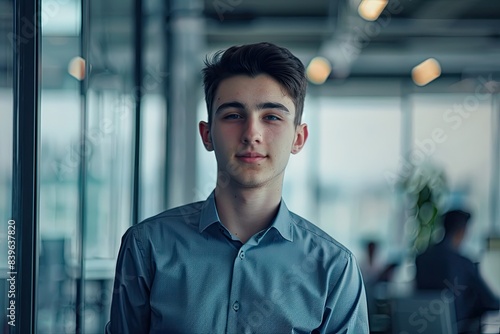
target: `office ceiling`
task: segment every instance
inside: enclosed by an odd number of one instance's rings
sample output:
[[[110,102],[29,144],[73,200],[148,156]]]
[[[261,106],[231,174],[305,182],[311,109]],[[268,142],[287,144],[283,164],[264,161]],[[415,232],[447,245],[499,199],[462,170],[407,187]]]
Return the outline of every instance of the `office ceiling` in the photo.
[[[434,57],[441,63],[443,74],[462,77],[484,72],[500,72],[500,1],[484,0],[391,0],[378,20],[374,22],[364,21],[356,11],[361,0],[281,0],[277,1],[263,0],[226,0],[222,1],[204,0],[204,15],[207,19],[206,39],[209,47],[216,48],[220,45],[264,40],[268,40],[288,46],[300,53],[303,61],[307,62],[315,55],[324,56],[332,62],[334,69],[332,77],[375,77],[407,76],[415,65],[430,57]],[[228,6],[220,6],[221,2]]]
[[[198,40],[203,41],[200,58],[206,53],[225,48],[230,45],[261,41],[269,41],[291,48],[305,64],[316,55],[324,56],[332,62],[333,68],[331,79],[351,77],[370,78],[409,76],[411,69],[420,62],[430,57],[436,58],[441,64],[443,75],[460,78],[484,74],[497,76],[500,71],[500,0],[390,0],[379,20],[372,22],[366,21],[358,15],[357,10],[360,0],[174,0],[169,13],[165,13],[165,0],[144,0],[146,18],[159,17],[159,21],[168,20],[174,15],[194,16],[202,22]],[[95,60],[94,68],[132,73],[133,55],[133,0],[91,2],[92,15],[91,20],[92,31],[91,42],[92,54]],[[63,27],[52,25],[79,7],[79,0],[66,0],[59,3],[58,16],[50,16],[42,28],[55,33],[52,37],[48,33],[42,44],[44,61],[48,67],[42,77],[48,85],[55,81],[62,82],[67,73],[57,72],[60,65],[78,54],[79,42],[77,34],[66,34]],[[2,78],[0,84],[5,85],[5,73],[9,74],[7,64],[12,62],[12,55],[7,34],[12,28],[11,14],[13,0],[0,0],[0,63]],[[165,32],[161,30],[161,24],[147,24],[146,29],[150,48]],[[153,56],[145,55],[146,62],[156,62],[161,52],[152,52]],[[186,5],[187,11],[176,11],[175,2]],[[71,29],[80,24],[73,19]]]

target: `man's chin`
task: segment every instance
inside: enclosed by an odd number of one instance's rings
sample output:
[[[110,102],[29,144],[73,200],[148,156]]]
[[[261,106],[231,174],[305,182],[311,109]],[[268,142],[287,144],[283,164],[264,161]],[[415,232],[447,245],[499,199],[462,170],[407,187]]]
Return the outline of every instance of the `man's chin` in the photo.
[[[247,174],[247,177],[234,177],[230,182],[233,186],[241,188],[250,189],[255,189],[260,188],[265,186],[271,181],[267,178],[256,176],[248,176]]]
[[[263,187],[268,182],[264,182],[261,180],[257,180],[253,179],[251,180],[241,180],[236,182],[239,187],[249,189],[254,189]]]

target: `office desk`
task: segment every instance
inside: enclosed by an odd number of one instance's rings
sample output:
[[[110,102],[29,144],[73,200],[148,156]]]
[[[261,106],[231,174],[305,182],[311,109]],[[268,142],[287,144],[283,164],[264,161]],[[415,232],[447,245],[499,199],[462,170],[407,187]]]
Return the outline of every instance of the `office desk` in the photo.
[[[481,324],[482,333],[485,334],[500,334],[500,311],[492,311],[485,314],[482,319]]]
[[[84,302],[86,307],[96,307],[99,319],[97,324],[92,325],[103,331],[109,315],[107,307],[110,305],[112,294],[112,284],[114,279],[116,260],[112,259],[86,259],[84,262],[84,277],[86,289],[86,297]],[[72,263],[67,266],[71,278],[78,282],[80,281],[80,266],[76,263]],[[89,294],[93,295],[95,298],[89,298]],[[77,304],[83,302],[77,300]]]
[[[480,272],[485,281],[494,293],[498,296],[500,296],[500,250],[496,249],[485,252],[479,265]],[[500,311],[492,311],[483,316],[482,323],[482,328],[483,332],[488,334],[492,333],[496,334],[500,334]]]

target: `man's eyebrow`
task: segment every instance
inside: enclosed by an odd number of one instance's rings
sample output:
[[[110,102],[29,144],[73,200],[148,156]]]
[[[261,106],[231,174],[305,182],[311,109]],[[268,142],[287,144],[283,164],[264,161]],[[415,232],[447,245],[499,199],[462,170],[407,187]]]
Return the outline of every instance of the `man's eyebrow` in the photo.
[[[257,105],[258,109],[277,109],[282,111],[286,113],[290,113],[290,112],[283,104],[275,102],[265,102]]]
[[[290,111],[283,104],[276,102],[265,102],[257,104],[257,109],[261,110],[268,109],[277,109],[285,113],[290,113]],[[215,111],[215,113],[217,113],[229,108],[231,108],[243,110],[247,109],[246,105],[240,102],[234,101],[230,101],[232,102],[227,102],[220,105]]]
[[[215,111],[215,113],[217,113],[225,109],[231,108],[238,109],[242,109],[242,110],[246,108],[244,104],[243,104],[239,102],[233,101],[231,102],[227,102],[220,105]]]

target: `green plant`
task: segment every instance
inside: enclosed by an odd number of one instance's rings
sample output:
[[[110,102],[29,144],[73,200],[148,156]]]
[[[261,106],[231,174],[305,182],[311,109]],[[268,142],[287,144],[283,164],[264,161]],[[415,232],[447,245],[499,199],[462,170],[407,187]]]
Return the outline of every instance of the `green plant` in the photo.
[[[410,242],[413,251],[419,253],[423,251],[429,246],[436,231],[436,219],[442,212],[444,200],[448,190],[444,171],[436,165],[428,162],[413,167],[407,177],[401,179],[401,185],[406,198],[406,206],[407,220]]]

